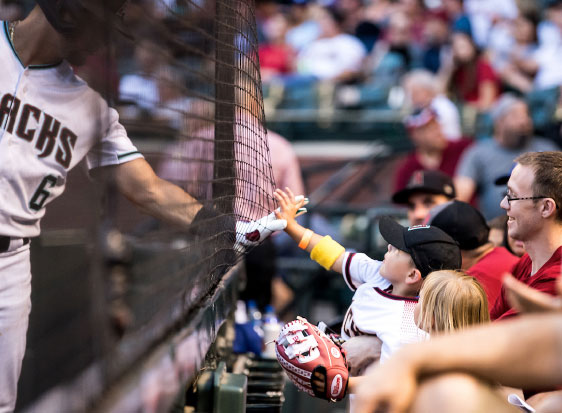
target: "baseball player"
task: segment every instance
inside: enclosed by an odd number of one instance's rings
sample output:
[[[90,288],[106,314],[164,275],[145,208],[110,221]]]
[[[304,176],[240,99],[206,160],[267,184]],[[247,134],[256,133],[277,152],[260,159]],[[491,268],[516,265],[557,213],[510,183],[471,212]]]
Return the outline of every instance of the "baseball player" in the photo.
[[[117,187],[129,200],[154,217],[187,228],[195,217],[206,210],[198,201],[178,187],[157,177],[152,169],[129,139],[114,109],[108,107],[105,100],[74,74],[71,65],[80,65],[89,54],[100,47],[108,24],[117,24],[126,0],[37,0],[37,5],[25,19],[19,22],[3,22],[0,37],[0,55],[4,67],[0,81],[0,364],[0,413],[13,411],[16,402],[17,384],[25,348],[30,302],[31,279],[29,253],[30,238],[40,234],[40,221],[48,204],[63,192],[68,172],[84,158],[89,169],[110,171]],[[246,245],[260,242],[273,230],[282,229],[287,224],[270,215],[258,221],[249,223],[236,223],[238,243]]]

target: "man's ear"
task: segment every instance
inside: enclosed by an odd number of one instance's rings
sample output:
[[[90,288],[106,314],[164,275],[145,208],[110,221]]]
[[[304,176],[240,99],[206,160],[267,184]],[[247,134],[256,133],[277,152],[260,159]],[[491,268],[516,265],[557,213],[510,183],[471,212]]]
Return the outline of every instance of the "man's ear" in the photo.
[[[414,284],[422,280],[422,276],[420,271],[416,268],[413,268],[408,275],[406,279],[406,284]]]
[[[554,200],[550,198],[545,198],[541,208],[541,214],[543,218],[548,218],[554,214],[556,214],[556,210],[557,210],[556,204]]]

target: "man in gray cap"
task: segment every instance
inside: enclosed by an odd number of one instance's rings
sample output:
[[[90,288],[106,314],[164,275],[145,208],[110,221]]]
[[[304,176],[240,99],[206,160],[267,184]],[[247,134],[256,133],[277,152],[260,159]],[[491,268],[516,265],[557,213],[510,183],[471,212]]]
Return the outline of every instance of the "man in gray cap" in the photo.
[[[479,198],[480,209],[487,220],[491,219],[505,212],[498,206],[503,196],[504,187],[495,186],[495,181],[498,177],[509,175],[516,157],[527,152],[553,151],[558,149],[553,143],[547,140],[533,136],[533,124],[525,101],[511,94],[504,94],[498,101],[492,111],[492,115],[494,122],[494,139],[481,141],[471,147],[462,155],[456,172],[455,183],[458,199],[469,202],[476,193]]]

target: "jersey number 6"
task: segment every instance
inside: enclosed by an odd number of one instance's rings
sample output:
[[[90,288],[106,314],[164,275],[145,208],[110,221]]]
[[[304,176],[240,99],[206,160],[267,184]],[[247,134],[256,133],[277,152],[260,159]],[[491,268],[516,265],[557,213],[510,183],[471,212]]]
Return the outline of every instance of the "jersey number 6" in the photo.
[[[57,181],[56,177],[51,175],[47,175],[41,182],[31,199],[29,203],[29,207],[35,211],[39,211],[44,205],[50,193],[46,188],[50,188],[54,186]]]

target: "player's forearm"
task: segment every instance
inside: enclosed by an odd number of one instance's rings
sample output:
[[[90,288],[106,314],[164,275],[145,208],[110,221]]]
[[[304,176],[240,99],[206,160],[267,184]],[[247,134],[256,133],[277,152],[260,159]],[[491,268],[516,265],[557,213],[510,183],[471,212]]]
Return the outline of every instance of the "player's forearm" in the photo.
[[[152,191],[152,196],[148,199],[140,206],[144,211],[158,219],[174,225],[178,225],[185,230],[190,225],[193,219],[202,206],[198,201],[179,187],[164,180],[158,178],[158,182],[155,184],[157,188],[156,191]]]
[[[562,355],[559,351],[562,347],[562,314],[535,316],[525,316],[513,321],[497,323],[438,338],[401,349],[392,357],[402,357],[404,361],[411,364],[418,377],[435,374],[451,372],[463,372],[508,386],[523,388],[528,387],[544,387],[562,384]]]

